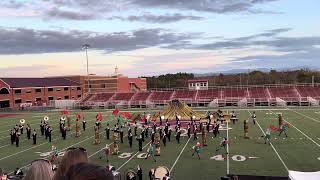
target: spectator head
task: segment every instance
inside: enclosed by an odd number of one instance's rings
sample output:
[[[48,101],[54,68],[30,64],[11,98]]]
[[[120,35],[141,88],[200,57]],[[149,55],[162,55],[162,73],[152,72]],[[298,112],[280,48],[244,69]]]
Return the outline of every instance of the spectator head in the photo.
[[[88,159],[86,150],[83,148],[69,148],[65,153],[54,176],[54,180],[57,180],[65,175],[70,167],[76,164],[86,162],[84,163],[88,162]]]
[[[51,163],[47,160],[43,159],[39,159],[32,162],[31,165],[28,170],[25,177],[24,176],[24,180],[50,180],[52,179],[54,174],[53,172]]]
[[[111,171],[108,171],[105,167],[92,164],[88,163],[79,163],[70,167],[66,174],[64,178],[64,180],[112,180],[115,178],[114,177]]]

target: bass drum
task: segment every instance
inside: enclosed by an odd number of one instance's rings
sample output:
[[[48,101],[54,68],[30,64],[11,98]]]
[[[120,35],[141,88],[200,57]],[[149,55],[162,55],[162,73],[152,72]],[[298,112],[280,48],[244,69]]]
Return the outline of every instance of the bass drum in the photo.
[[[170,175],[170,173],[168,168],[164,166],[160,166],[157,168],[156,169],[154,174],[155,180],[161,180],[165,177],[171,176]]]

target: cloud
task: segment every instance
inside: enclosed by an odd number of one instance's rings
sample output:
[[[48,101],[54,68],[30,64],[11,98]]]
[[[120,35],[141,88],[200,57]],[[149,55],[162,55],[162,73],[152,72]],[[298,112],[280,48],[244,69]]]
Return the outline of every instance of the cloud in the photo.
[[[160,23],[158,24],[165,23],[170,23],[185,20],[200,20],[204,19],[203,17],[188,15],[183,15],[179,13],[172,14],[158,15],[148,14],[150,13],[146,14],[144,14],[140,16],[133,15],[128,17],[114,16],[107,19],[110,20],[117,20],[135,22],[141,22],[156,23]]]
[[[50,30],[37,30],[22,28],[10,29],[0,28],[0,37],[1,41],[0,46],[0,54],[29,54],[40,53],[63,52],[72,52],[81,50],[81,44],[88,43],[92,45],[93,49],[97,50],[101,50],[105,52],[124,51],[128,51],[171,44],[183,41],[187,41],[197,37],[197,34],[179,33],[172,32],[168,30],[159,28],[155,29],[143,29],[127,32],[105,33],[99,33],[87,31],[78,31],[76,30],[63,32]]]
[[[60,19],[75,20],[91,20],[96,19],[99,17],[95,14],[86,13],[73,11],[64,10],[56,8],[52,8],[44,13],[44,15],[48,18]]]

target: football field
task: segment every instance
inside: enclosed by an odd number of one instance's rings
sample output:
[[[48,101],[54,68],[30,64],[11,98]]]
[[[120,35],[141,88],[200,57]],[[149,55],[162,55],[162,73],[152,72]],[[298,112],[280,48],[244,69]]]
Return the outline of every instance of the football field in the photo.
[[[171,175],[171,179],[184,179],[188,180],[197,179],[216,179],[227,174],[270,176],[288,176],[288,170],[302,171],[307,172],[316,171],[320,171],[320,109],[314,108],[265,108],[261,109],[236,109],[235,111],[240,121],[235,124],[229,123],[222,128],[219,134],[215,139],[212,132],[208,132],[208,146],[205,146],[200,153],[201,158],[199,161],[196,156],[192,157],[193,150],[192,148],[197,142],[201,142],[201,134],[198,134],[198,141],[192,137],[182,136],[180,144],[176,144],[174,126],[170,127],[173,129],[173,135],[170,142],[164,147],[161,141],[161,156],[156,157],[157,162],[153,162],[152,158],[147,159],[141,158],[147,150],[150,142],[150,134],[143,145],[143,152],[138,152],[138,142],[134,139],[132,151],[130,150],[127,138],[127,129],[124,129],[124,143],[120,145],[120,154],[111,156],[110,163],[123,175],[130,169],[136,170],[138,164],[143,169],[144,179],[148,178],[147,176],[150,169],[154,169],[160,166],[164,166],[168,168]],[[87,122],[86,132],[81,130],[81,137],[75,138],[75,114],[78,112],[73,112],[69,115],[72,119],[73,123],[73,127],[71,131],[67,132],[67,139],[63,140],[59,132],[59,120],[61,116],[60,112],[35,113],[21,112],[13,115],[1,114],[0,123],[0,167],[10,174],[17,167],[27,167],[31,161],[39,158],[47,152],[51,152],[51,146],[54,145],[62,152],[70,147],[84,147],[87,151],[91,162],[101,165],[107,165],[106,160],[98,158],[101,154],[101,150],[106,144],[113,144],[112,138],[106,141],[105,134],[106,123],[109,122],[112,128],[116,122],[116,118],[108,111],[100,110],[104,117],[100,138],[101,144],[97,145],[93,145],[94,137],[94,127],[96,112],[80,112],[85,118]],[[28,140],[26,136],[26,129],[20,139],[20,146],[11,145],[10,141],[9,130],[19,123],[19,119],[26,119],[26,124],[30,124],[32,129],[37,129],[37,145],[32,145],[32,139]],[[282,135],[278,137],[279,132],[272,132],[271,139],[271,145],[265,144],[262,136],[270,125],[278,126],[278,113],[282,113],[284,121],[289,124],[288,137]],[[50,143],[41,136],[39,122],[43,119],[44,115],[48,115],[50,124],[53,128],[53,133],[52,142]],[[229,154],[224,158],[220,157],[224,152],[223,150],[216,152],[216,149],[219,145],[223,137],[228,137],[229,141]],[[249,119],[249,135],[250,139],[245,139],[244,134],[243,121]],[[251,113],[255,110],[257,117],[257,123],[254,125],[251,119]],[[213,112],[218,109],[205,109]],[[231,113],[232,109],[223,109]]]

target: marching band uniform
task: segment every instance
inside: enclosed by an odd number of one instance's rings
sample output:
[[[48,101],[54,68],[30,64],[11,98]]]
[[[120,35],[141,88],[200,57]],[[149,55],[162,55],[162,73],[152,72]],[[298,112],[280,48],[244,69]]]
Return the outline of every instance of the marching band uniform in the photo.
[[[10,131],[11,141],[12,146],[13,145],[15,141],[15,135],[16,137],[15,133],[13,129],[11,129]]]
[[[166,145],[166,134],[164,133],[162,137],[162,141],[165,147]]]
[[[62,130],[62,136],[65,141],[66,138],[67,128],[65,126]]]
[[[48,137],[48,125],[45,125],[45,129],[44,127],[45,131],[44,129],[45,133],[45,139],[49,138]]]
[[[134,129],[134,134],[135,138],[137,135],[137,131],[138,125],[137,127],[137,122],[135,122]]]
[[[256,116],[255,111],[254,113],[253,111],[252,118],[254,125],[256,124]]]
[[[32,135],[33,141],[33,145],[36,145],[36,141],[37,135],[35,128]]]
[[[178,128],[176,136],[177,143],[180,144],[180,139],[181,133],[180,128]]]
[[[19,127],[21,136],[23,133],[23,127],[24,129],[23,125],[20,124]]]
[[[43,122],[41,120],[40,128],[41,134],[43,137],[45,129]]]
[[[162,127],[160,127],[159,130],[160,137],[162,137],[163,131]]]
[[[82,121],[83,129],[84,132],[86,128],[86,121]]]
[[[110,137],[110,131],[109,124],[108,122],[106,129],[105,128],[106,133],[106,137],[108,141]]]
[[[20,133],[18,132],[16,132],[15,140],[16,144],[16,147],[19,147],[19,143]]]
[[[168,132],[168,135],[167,135],[169,143],[171,140],[171,136],[172,132],[171,127]]]
[[[137,138],[135,139],[138,141],[139,149],[140,153],[142,150],[142,142],[143,144],[141,135]]]
[[[123,138],[124,134],[122,126],[120,129],[120,142],[123,143]]]
[[[194,138],[194,140],[197,140],[198,139],[197,134],[197,127],[195,126],[193,130]]]
[[[27,138],[30,139],[31,139],[31,129],[29,124],[28,124],[26,129],[27,133]]]
[[[227,154],[228,154],[227,149],[227,147],[226,147],[229,142],[228,142],[227,138],[223,138],[223,139],[220,144],[218,148],[216,149],[216,153],[217,152],[223,147],[226,153]]]
[[[142,172],[142,168],[141,170],[140,166],[138,166],[137,175],[138,176],[138,180],[142,180],[143,175]]]
[[[52,129],[49,125],[48,128],[48,134],[49,142],[51,142],[52,134]]]
[[[145,140],[145,128],[143,126],[141,133],[142,142],[146,141]]]
[[[207,133],[208,132],[210,132],[210,122],[206,124]]]
[[[155,132],[153,131],[152,130],[151,137],[151,142],[154,143],[155,136]]]
[[[191,133],[190,122],[187,127],[187,133],[189,139],[191,137]]]
[[[129,132],[128,137],[129,145],[131,150],[132,146],[133,136],[131,132]]]
[[[80,128],[80,121],[78,118],[76,121],[76,137],[79,137],[81,135]]]
[[[145,138],[148,138],[149,134],[148,130],[149,131],[148,125],[145,130]]]

